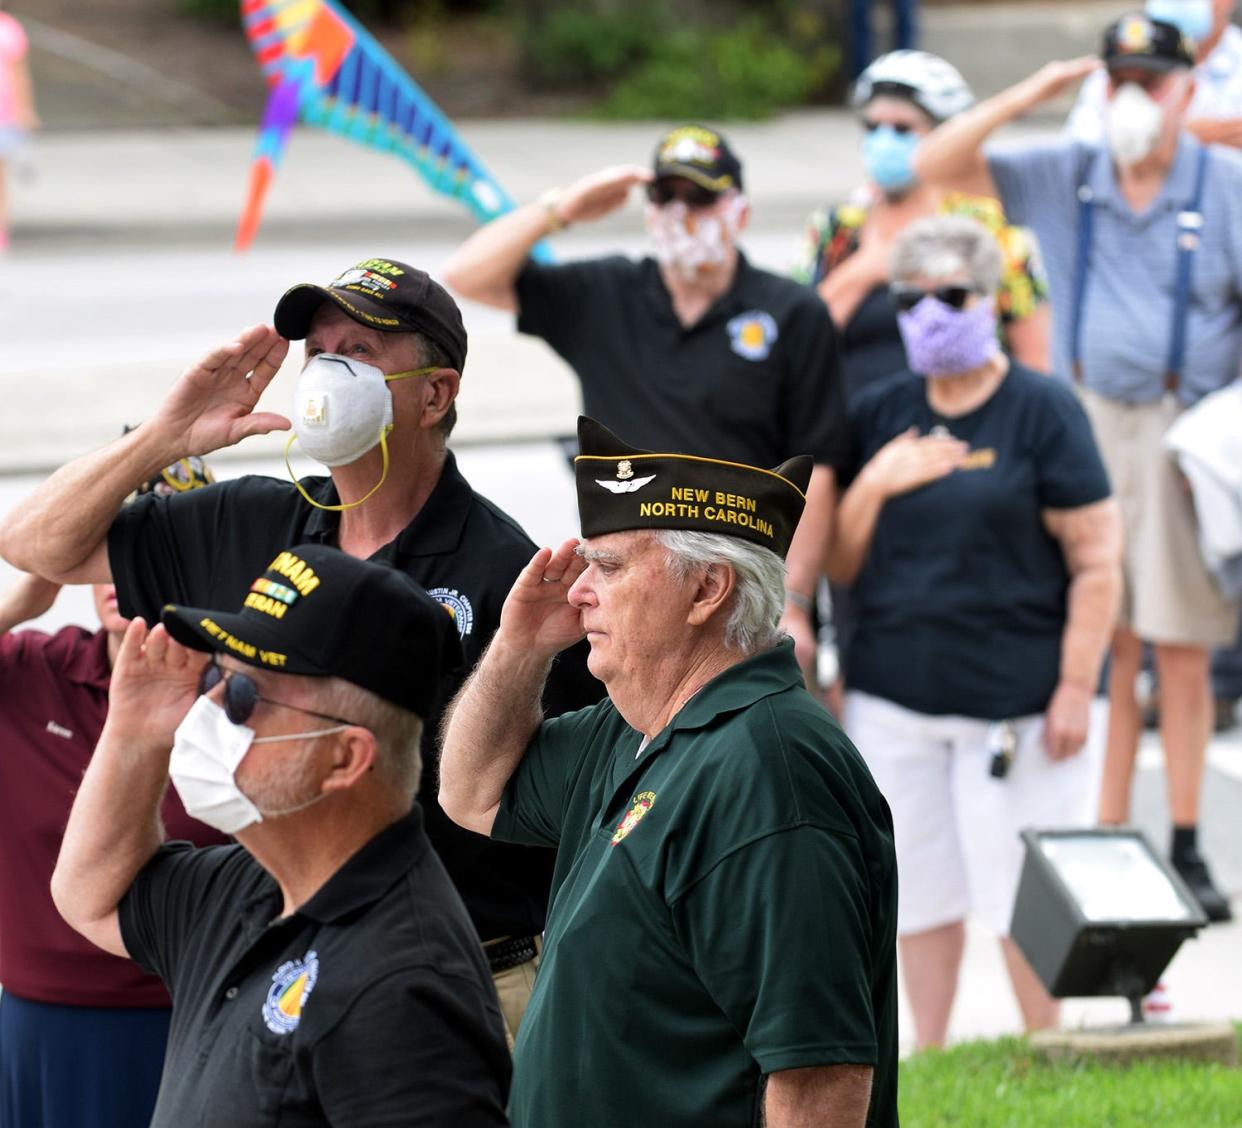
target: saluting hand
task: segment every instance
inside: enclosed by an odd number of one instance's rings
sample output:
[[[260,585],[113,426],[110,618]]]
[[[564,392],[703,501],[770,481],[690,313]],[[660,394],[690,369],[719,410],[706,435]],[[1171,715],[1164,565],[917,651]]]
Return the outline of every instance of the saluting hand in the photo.
[[[625,165],[608,168],[579,180],[564,191],[557,204],[558,215],[567,224],[593,221],[609,214],[625,204],[631,190],[635,185],[648,183],[652,178],[651,169],[636,165]]]
[[[291,429],[290,420],[276,413],[254,411],[259,399],[285,359],[290,345],[269,326],[261,325],[244,330],[238,338],[210,352],[179,378],[149,424],[162,428],[179,454],[203,455],[234,444],[251,435]]]
[[[968,444],[951,436],[934,435],[920,436],[916,428],[912,427],[885,444],[864,467],[863,474],[887,499],[915,490],[947,475],[961,465],[969,450]]]
[[[565,542],[554,552],[549,548],[541,548],[519,575],[502,608],[499,632],[509,645],[526,649],[535,657],[549,657],[585,638],[580,611],[568,601],[569,589],[586,567],[586,562],[576,554],[577,538]]]
[[[1093,54],[1065,61],[1048,62],[1026,80],[1029,108],[1033,107],[1056,97],[1102,65],[1101,59]]]
[[[194,702],[201,673],[208,660],[208,655],[186,648],[171,638],[159,623],[149,632],[143,618],[135,618],[128,626],[114,664],[109,693],[109,710],[105,728],[112,737],[122,739],[137,750],[170,752],[175,731]]]

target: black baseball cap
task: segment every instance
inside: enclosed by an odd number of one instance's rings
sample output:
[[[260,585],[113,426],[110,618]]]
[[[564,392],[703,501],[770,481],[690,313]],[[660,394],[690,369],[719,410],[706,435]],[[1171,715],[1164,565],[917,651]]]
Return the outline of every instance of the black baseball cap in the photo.
[[[227,654],[246,664],[280,673],[317,677],[340,677],[426,719],[439,699],[442,679],[458,669],[464,659],[452,614],[406,574],[389,566],[358,559],[326,544],[302,544],[281,552],[252,584],[239,612],[166,605],[160,618],[173,639],[193,649]]]
[[[463,371],[467,348],[467,336],[459,308],[450,294],[427,273],[395,260],[375,258],[363,260],[342,273],[326,287],[306,282],[289,288],[276,305],[273,321],[278,334],[291,341],[306,338],[313,316],[324,300],[333,300],[346,314],[367,327],[388,332],[415,332],[423,334],[442,348],[458,372]]]
[[[1183,68],[1192,68],[1195,64],[1194,51],[1190,42],[1175,25],[1158,19],[1153,19],[1141,11],[1126,13],[1107,27],[1104,35],[1101,55],[1108,69],[1132,68],[1161,73]]]
[[[677,127],[663,136],[657,144],[654,157],[654,176],[656,180],[671,177],[684,177],[706,189],[719,194],[730,189],[742,190],[742,165],[720,133],[702,125],[689,124]]]
[[[651,452],[630,446],[592,418],[578,417],[578,439],[581,452],[574,464],[582,536],[587,538],[632,529],[680,529],[735,536],[766,548],[785,557],[805,504],[805,493],[813,466],[810,456],[797,456],[770,470],[713,458],[674,453]]]

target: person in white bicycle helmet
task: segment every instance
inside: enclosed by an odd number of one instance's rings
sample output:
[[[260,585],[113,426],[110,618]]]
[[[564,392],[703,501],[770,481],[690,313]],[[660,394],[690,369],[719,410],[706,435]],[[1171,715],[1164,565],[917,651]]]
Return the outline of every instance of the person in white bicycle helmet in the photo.
[[[907,224],[937,213],[965,214],[984,223],[1002,246],[1006,271],[998,299],[1004,345],[1017,361],[1041,371],[1047,369],[1048,326],[1043,275],[1029,235],[1007,226],[996,201],[948,193],[918,183],[913,170],[913,154],[920,138],[937,125],[974,104],[974,95],[958,70],[944,58],[922,51],[898,50],[875,59],[858,78],[851,100],[864,128],[862,151],[868,179],[845,203],[821,209],[811,216],[794,276],[816,286],[843,335],[842,346],[847,398],[866,384],[905,368],[905,355],[888,293],[890,248]]]

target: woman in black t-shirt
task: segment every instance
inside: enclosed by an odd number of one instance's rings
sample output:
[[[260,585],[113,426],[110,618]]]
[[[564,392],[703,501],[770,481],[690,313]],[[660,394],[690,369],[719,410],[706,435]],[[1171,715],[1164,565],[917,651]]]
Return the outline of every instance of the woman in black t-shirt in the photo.
[[[1089,824],[1097,772],[1084,750],[1092,700],[1119,593],[1120,529],[1115,503],[1085,415],[1069,388],[1010,361],[997,347],[995,294],[1001,276],[1001,253],[989,232],[971,219],[943,216],[915,222],[894,244],[892,294],[910,369],[863,391],[850,408],[855,454],[837,519],[828,572],[835,583],[852,584],[858,620],[846,670],[845,727],[867,759],[893,810],[900,881],[899,944],[920,1047],[944,1043],[960,963],[967,911],[981,916],[1001,937],[1010,974],[1027,1029],[1055,1024],[1057,1008],[1006,935],[1022,857],[1018,830],[1029,824]]]

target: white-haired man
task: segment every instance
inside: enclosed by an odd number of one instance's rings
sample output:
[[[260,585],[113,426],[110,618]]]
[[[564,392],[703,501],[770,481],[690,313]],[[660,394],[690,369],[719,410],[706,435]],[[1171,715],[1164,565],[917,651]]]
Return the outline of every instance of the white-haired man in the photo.
[[[440,796],[445,811],[464,825],[502,839],[559,846],[544,962],[516,1047],[511,1119],[520,1128],[637,1123],[673,1128],[703,1125],[835,1126],[896,1124],[895,868],[889,810],[852,745],[804,689],[790,642],[779,632],[784,554],[800,515],[811,461],[803,456],[770,471],[705,458],[634,450],[591,420],[580,421],[576,473],[583,538],[537,553],[509,595],[492,645],[454,703],[445,731]],[[543,722],[537,702],[554,654],[586,635],[591,671],[604,682],[610,699],[579,713]]]

